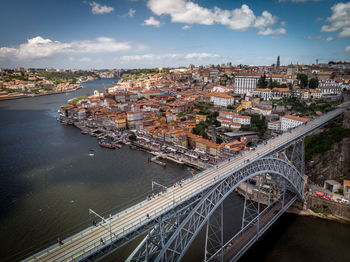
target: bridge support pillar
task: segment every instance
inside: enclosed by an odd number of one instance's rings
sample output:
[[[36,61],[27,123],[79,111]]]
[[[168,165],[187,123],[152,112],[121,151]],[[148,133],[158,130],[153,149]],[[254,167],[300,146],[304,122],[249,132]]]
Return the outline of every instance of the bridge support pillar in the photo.
[[[219,250],[221,250],[221,252],[217,255],[221,262],[223,261],[223,254],[224,250],[222,248],[224,244],[223,241],[223,203],[220,204],[220,205],[211,216],[208,220],[207,222],[206,229],[206,235],[205,250],[204,261],[208,261],[209,258]]]

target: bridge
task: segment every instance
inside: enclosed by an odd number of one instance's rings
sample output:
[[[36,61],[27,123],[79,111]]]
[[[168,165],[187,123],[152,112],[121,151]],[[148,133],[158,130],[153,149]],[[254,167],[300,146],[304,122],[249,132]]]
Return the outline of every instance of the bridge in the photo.
[[[243,152],[185,180],[179,185],[163,189],[162,193],[138,203],[107,218],[100,217],[100,222],[66,239],[63,239],[61,244],[55,244],[29,257],[24,261],[99,261],[134,240],[143,238],[137,247],[130,255],[127,261],[180,261],[191,244],[201,230],[206,226],[205,261],[237,261],[244,253],[276,220],[284,211],[298,199],[303,201],[304,181],[304,137],[324,125],[344,112],[347,105],[343,105],[317,118],[258,145],[252,150]],[[271,186],[268,192],[262,190],[260,184],[256,187],[255,198],[245,193],[241,230],[235,234],[232,238],[225,242],[223,236],[223,201],[239,186],[243,183],[247,185],[253,177],[270,177]],[[99,216],[91,210],[92,214]]]

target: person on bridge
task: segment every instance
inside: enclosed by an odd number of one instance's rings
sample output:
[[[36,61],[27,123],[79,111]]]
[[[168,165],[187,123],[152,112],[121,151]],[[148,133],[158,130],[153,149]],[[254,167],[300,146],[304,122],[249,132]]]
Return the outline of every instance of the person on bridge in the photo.
[[[58,243],[59,245],[63,245],[63,241],[59,238],[58,239]]]

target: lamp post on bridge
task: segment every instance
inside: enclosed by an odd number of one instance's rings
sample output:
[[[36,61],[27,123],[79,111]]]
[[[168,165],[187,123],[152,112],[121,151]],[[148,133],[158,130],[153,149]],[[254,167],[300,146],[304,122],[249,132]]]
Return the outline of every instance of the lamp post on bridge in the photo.
[[[157,185],[163,188],[167,191],[168,188],[165,186],[161,184],[154,181],[152,181],[152,192],[154,188],[154,185]],[[173,195],[173,202],[175,205],[174,187],[172,191]]]
[[[111,217],[110,215],[109,222],[103,217],[101,216],[97,213],[91,209],[89,209],[89,214],[93,214],[98,217],[106,223],[110,224],[109,225],[110,236],[110,240],[112,241],[112,237],[111,224]]]

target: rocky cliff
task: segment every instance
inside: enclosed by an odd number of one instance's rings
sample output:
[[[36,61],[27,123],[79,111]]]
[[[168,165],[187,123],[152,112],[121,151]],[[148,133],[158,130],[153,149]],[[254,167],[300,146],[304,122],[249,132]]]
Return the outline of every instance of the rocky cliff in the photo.
[[[307,160],[305,172],[311,181],[322,186],[324,181],[328,179],[333,179],[342,183],[344,178],[350,179],[350,138],[346,132],[347,135],[338,142],[334,142],[326,152],[319,153],[313,154],[311,159]],[[350,111],[347,111],[344,115],[343,119],[342,126],[345,130],[349,130],[350,126]],[[316,135],[313,140],[314,143],[325,143],[325,137],[319,137],[319,142]],[[331,131],[326,129],[324,132]]]

